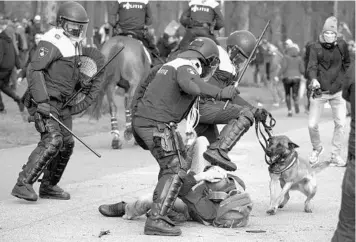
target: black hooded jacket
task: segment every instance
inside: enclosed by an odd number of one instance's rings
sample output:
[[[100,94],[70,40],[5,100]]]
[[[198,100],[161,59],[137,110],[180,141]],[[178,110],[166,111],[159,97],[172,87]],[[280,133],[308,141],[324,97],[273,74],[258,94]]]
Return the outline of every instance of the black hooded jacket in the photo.
[[[16,55],[14,47],[11,39],[4,31],[0,33],[0,80],[6,77],[12,70],[15,66],[16,60]]]

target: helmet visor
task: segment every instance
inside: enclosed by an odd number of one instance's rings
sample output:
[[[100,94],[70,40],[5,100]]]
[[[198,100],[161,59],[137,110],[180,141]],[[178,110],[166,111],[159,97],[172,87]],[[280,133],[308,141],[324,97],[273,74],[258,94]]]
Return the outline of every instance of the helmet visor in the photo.
[[[240,49],[236,46],[231,46],[233,47],[228,47],[228,54],[230,59],[232,63],[238,71],[240,65],[246,61],[247,59]]]
[[[79,23],[66,20],[63,25],[63,27],[64,31],[68,34],[70,38],[76,41],[80,41],[84,39],[86,37],[86,33],[88,24],[86,23]]]
[[[214,56],[207,59],[206,60],[204,64],[203,73],[202,71],[201,78],[205,79],[204,80],[204,81],[208,81],[213,75],[217,69],[220,63],[220,59],[218,57]]]

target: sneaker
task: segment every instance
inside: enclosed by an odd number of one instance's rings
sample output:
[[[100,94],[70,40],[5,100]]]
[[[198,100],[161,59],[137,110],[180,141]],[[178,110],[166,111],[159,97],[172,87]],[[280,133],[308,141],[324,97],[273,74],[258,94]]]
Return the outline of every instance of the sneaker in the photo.
[[[293,115],[292,116],[292,111],[288,111],[288,117],[292,117]]]
[[[346,162],[344,161],[340,155],[338,155],[332,154],[331,157],[331,161],[330,159],[331,164],[329,165],[339,167],[344,167],[346,166]]]
[[[322,153],[323,153],[324,149],[322,146],[319,150],[317,150],[313,149],[313,150],[309,157],[309,161],[311,165],[314,165],[319,162],[319,158]]]
[[[275,107],[279,107],[281,105],[277,102],[275,103],[273,103],[274,108]]]
[[[263,107],[263,104],[259,102],[257,104],[258,107]]]

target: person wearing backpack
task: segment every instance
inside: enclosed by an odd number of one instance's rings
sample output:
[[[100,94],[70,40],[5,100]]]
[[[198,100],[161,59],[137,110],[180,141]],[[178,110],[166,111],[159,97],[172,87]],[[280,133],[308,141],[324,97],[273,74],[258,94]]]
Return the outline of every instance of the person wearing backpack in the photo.
[[[14,90],[10,88],[9,81],[10,83],[10,77],[15,66],[18,68],[21,68],[17,58],[15,49],[11,38],[6,34],[5,30],[7,26],[7,20],[0,20],[0,91],[1,91],[13,99],[18,105],[21,113],[24,111],[24,105],[21,101],[20,97],[14,92]],[[6,113],[4,104],[0,94],[0,113]]]
[[[347,44],[343,39],[337,39],[337,18],[333,16],[326,19],[323,29],[319,37],[319,40],[311,45],[308,58],[307,71],[307,77],[311,80],[310,87],[313,91],[314,95],[310,98],[309,125],[309,132],[313,150],[309,158],[311,164],[316,164],[319,160],[320,156],[324,150],[320,138],[318,126],[323,108],[325,103],[329,103],[332,110],[335,126],[332,140],[331,159],[331,163],[337,166],[345,166],[345,162],[341,156],[341,152],[344,135],[344,130],[346,118],[346,105],[341,92],[345,74],[346,71],[350,65],[350,59]]]

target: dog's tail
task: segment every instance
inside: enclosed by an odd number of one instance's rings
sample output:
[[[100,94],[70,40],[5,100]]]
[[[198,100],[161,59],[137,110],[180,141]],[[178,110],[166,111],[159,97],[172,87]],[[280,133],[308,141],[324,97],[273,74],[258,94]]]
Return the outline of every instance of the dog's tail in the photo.
[[[324,162],[320,162],[312,166],[312,168],[315,173],[319,173],[320,172],[329,166],[332,163],[329,161],[322,161]]]

